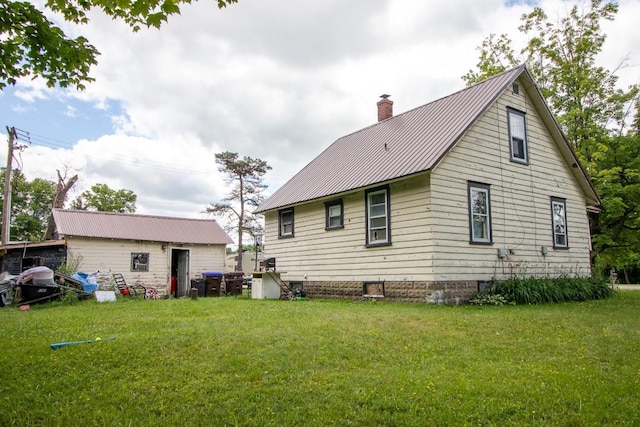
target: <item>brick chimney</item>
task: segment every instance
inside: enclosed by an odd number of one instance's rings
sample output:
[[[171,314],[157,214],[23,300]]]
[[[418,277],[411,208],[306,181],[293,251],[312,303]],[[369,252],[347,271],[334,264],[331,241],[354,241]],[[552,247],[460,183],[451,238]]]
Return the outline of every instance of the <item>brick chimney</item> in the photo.
[[[381,100],[377,102],[378,112],[378,120],[379,122],[387,119],[393,117],[393,101],[388,99],[391,95],[384,94],[380,96]]]

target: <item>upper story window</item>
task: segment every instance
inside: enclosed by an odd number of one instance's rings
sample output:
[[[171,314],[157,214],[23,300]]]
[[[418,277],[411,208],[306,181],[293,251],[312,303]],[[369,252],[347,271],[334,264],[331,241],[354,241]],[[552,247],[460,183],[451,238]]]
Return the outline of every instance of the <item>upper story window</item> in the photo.
[[[490,201],[490,185],[473,182],[468,182],[469,213],[470,243],[488,244],[492,244],[491,216]]]
[[[526,126],[525,113],[509,108],[507,109],[510,145],[510,157],[512,161],[527,164],[529,163],[528,152],[528,145],[526,133]]]
[[[294,237],[294,212],[293,208],[287,208],[279,211],[279,237]]]
[[[325,203],[325,212],[326,214],[325,229],[339,229],[344,227],[344,212],[343,203],[342,199],[330,201]]]
[[[560,198],[552,197],[551,200],[552,227],[553,241],[553,248],[568,248],[567,226],[566,213],[566,200]]]
[[[387,245],[391,243],[390,226],[390,215],[389,188],[386,186],[381,188],[377,188],[366,191],[365,195],[366,199],[366,217],[367,231],[366,242],[367,246]]]

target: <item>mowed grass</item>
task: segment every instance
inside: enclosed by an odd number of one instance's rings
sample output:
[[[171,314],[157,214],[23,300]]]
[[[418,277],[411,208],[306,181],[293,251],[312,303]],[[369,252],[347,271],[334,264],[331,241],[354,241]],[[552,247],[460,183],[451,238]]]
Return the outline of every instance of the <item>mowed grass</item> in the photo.
[[[640,291],[620,291],[607,300],[534,306],[439,306],[317,300],[303,301],[262,301],[233,297],[151,301],[147,300],[120,300],[114,303],[81,302],[72,306],[53,303],[32,307],[27,313],[11,308],[0,309],[0,365],[0,425],[105,426],[234,426],[294,426],[559,425],[563,426],[640,425]],[[51,343],[115,336],[115,340],[50,349]]]

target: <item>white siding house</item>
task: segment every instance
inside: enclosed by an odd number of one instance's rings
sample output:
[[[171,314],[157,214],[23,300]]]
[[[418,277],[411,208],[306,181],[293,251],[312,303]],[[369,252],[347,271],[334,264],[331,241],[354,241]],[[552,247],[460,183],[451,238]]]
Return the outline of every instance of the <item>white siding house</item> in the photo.
[[[518,276],[590,275],[590,233],[587,213],[601,202],[587,176],[546,105],[527,68],[523,65],[426,105],[393,117],[388,96],[378,103],[380,122],[336,141],[260,206],[266,220],[266,245],[285,281],[302,281],[309,296],[356,298],[368,293],[372,281],[386,298],[411,301],[456,302],[468,299],[484,282]]]
[[[67,258],[79,261],[79,271],[92,272],[96,271],[122,274],[129,283],[140,282],[157,287],[160,295],[186,296],[190,287],[190,279],[202,279],[202,273],[212,271],[225,272],[226,246],[233,241],[215,220],[206,220],[88,211],[53,209],[53,216],[56,228],[56,238],[62,239],[66,242]],[[172,277],[176,278],[173,292],[172,290]]]

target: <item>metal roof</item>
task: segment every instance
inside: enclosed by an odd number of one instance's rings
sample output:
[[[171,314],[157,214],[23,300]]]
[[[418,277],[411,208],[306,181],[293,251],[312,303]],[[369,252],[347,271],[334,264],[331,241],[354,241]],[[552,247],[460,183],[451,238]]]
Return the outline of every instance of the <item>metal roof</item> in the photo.
[[[432,169],[508,86],[520,76],[527,68],[522,65],[430,103],[390,118],[338,139],[259,206],[257,213],[320,198],[414,174]]]
[[[206,220],[105,212],[53,209],[53,216],[57,232],[61,238],[75,236],[94,238],[119,239],[194,244],[229,244],[233,241],[215,220]]]

